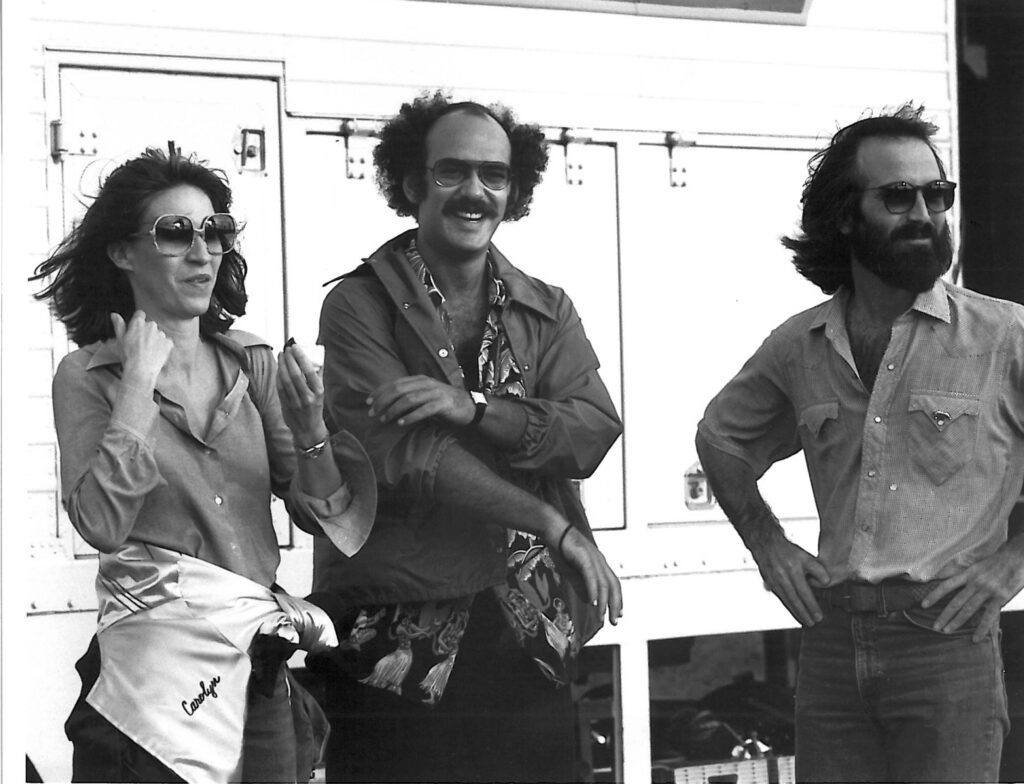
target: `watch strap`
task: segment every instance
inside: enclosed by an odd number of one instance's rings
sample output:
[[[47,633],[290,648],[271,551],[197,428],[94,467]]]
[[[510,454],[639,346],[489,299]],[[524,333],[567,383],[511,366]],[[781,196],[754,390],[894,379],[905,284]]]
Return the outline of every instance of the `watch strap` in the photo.
[[[471,393],[476,408],[473,419],[466,427],[474,428],[479,424],[487,410],[488,404],[485,398],[481,401],[479,398],[483,397],[483,393]]]

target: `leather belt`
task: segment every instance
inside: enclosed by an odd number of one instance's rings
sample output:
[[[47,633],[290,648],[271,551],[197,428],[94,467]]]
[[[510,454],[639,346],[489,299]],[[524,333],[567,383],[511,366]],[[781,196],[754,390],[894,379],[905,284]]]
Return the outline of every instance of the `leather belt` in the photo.
[[[901,579],[886,579],[876,584],[857,581],[848,581],[814,590],[816,597],[823,608],[840,609],[850,613],[871,612],[881,615],[903,610],[919,605],[921,601],[940,581],[917,582]]]

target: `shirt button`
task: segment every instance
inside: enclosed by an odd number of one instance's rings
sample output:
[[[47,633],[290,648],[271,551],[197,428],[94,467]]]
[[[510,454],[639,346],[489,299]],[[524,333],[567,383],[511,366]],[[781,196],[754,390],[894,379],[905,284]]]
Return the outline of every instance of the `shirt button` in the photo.
[[[405,301],[402,305],[403,309],[409,309],[410,307],[410,303],[406,302]]]
[[[886,367],[887,367],[887,370],[892,371],[895,369],[895,365],[893,363],[889,363]]]
[[[220,495],[216,495],[214,498],[214,503],[219,506],[223,504],[223,499]]]
[[[209,448],[208,448],[204,448],[203,453],[208,456],[213,454],[213,450]]]
[[[898,486],[897,483],[891,483],[889,486],[889,491],[893,491],[897,490]]]
[[[447,358],[449,354],[449,353],[448,349],[444,348],[442,348],[437,351],[439,357],[443,358]]]
[[[875,416],[873,420],[876,424],[879,423],[881,423],[882,420],[880,416]]]
[[[867,476],[871,478],[875,477],[877,473],[876,470],[872,469],[867,472]]]

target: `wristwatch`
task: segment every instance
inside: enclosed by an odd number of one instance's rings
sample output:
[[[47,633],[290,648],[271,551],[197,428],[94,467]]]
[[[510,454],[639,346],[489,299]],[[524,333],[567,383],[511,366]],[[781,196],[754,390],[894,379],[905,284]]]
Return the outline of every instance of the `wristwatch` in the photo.
[[[470,391],[470,395],[475,405],[476,409],[473,420],[466,426],[472,428],[477,426],[482,419],[488,407],[488,401],[484,393],[480,391]]]

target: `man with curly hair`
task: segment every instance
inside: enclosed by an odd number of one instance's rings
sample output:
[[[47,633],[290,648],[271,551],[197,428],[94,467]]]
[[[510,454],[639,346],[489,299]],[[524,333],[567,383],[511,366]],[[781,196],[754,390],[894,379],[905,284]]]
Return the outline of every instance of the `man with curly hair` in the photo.
[[[622,430],[576,310],[564,292],[516,269],[490,241],[501,222],[525,216],[548,159],[542,134],[537,127],[518,123],[508,108],[452,101],[440,91],[406,104],[384,128],[374,155],[380,189],[397,214],[414,217],[418,226],[387,242],[329,292],[321,315],[328,425],[357,433],[374,462],[380,486],[375,532],[356,557],[337,556],[324,547],[315,550],[314,590],[348,636],[339,655],[311,664],[326,672],[326,704],[334,727],[326,765],[329,781],[578,781],[574,714],[569,687],[574,659],[606,615],[615,624],[623,609],[619,581],[596,546],[572,480],[591,475]]]
[[[796,694],[796,767],[800,781],[996,781],[1008,719],[999,640],[999,610],[1024,587],[1024,536],[1008,536],[1008,517],[1024,479],[1024,307],[972,293],[940,279],[953,260],[948,215],[955,192],[931,138],[938,129],[921,118],[923,108],[907,104],[892,112],[865,118],[840,130],[813,160],[803,194],[802,233],[783,240],[799,272],[833,297],[780,325],[710,404],[698,428],[697,447],[716,496],[757,563],[766,589],[773,591],[803,628]],[[820,519],[817,557],[791,542],[758,491],[757,481],[770,465],[803,450]]]

